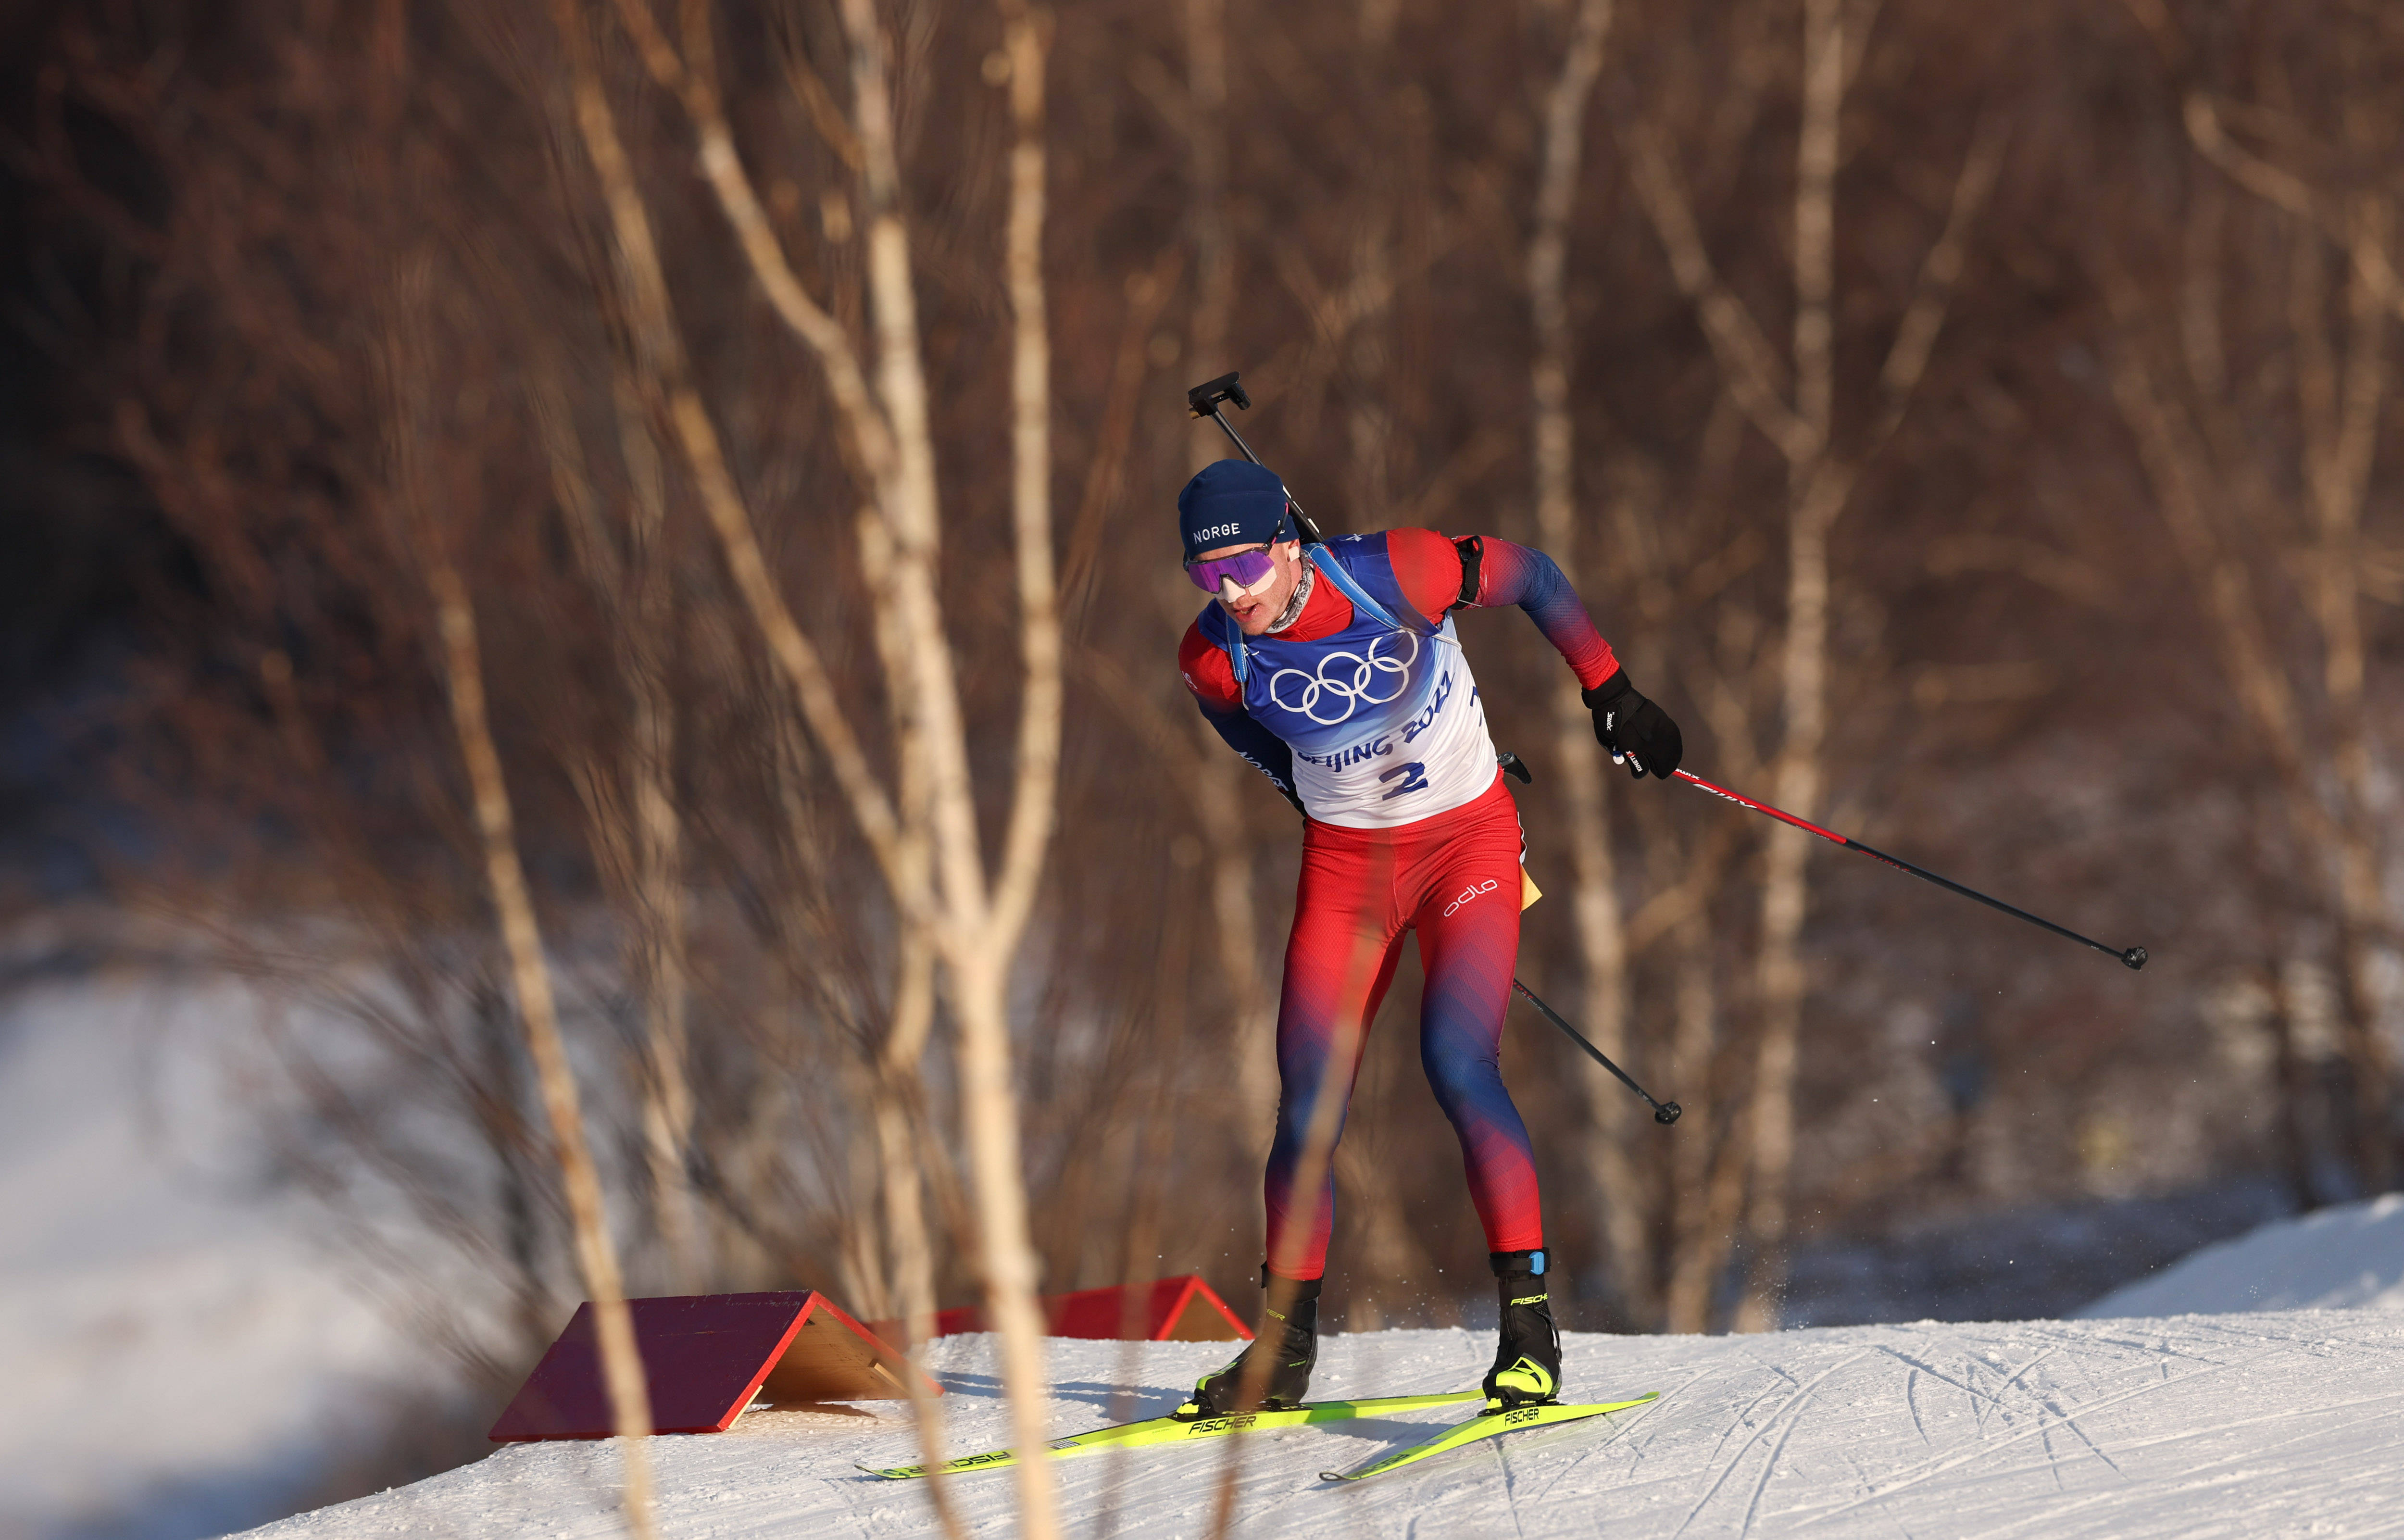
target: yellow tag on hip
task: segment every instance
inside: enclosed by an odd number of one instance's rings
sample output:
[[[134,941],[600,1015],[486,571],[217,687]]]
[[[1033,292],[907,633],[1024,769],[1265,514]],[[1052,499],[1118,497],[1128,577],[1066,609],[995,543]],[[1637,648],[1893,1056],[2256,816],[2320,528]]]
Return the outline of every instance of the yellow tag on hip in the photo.
[[[1521,906],[1522,912],[1543,897],[1542,892],[1523,866],[1521,874],[1522,879],[1522,896]]]

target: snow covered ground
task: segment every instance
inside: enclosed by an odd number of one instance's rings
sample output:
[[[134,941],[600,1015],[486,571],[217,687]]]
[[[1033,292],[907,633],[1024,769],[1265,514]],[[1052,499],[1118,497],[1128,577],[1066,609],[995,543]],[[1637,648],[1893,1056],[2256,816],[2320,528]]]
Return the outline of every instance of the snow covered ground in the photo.
[[[2333,1311],[2151,1320],[1846,1327],[1737,1337],[1569,1337],[1566,1370],[1572,1397],[1657,1389],[1660,1402],[1608,1420],[1513,1435],[1347,1489],[1317,1479],[1412,1435],[1403,1420],[1252,1435],[1201,1448],[1092,1455],[1055,1463],[1070,1534],[1205,1535],[1222,1458],[1238,1459],[1237,1535],[1646,1536],[1796,1534],[1995,1537],[2393,1536],[2404,1533],[2404,1313]],[[851,1468],[915,1461],[914,1436],[896,1406],[859,1414],[754,1413],[728,1435],[653,1439],[664,1533],[684,1540],[939,1534],[923,1492]],[[259,1540],[415,1535],[614,1536],[615,1457],[605,1445],[514,1446],[450,1474],[252,1531]],[[1052,1342],[1053,1426],[1063,1433],[1111,1421],[1114,1384],[1140,1387],[1127,1416],[1156,1415],[1225,1349],[1211,1345]],[[1387,1393],[1474,1383],[1492,1351],[1483,1333],[1397,1330],[1329,1339],[1315,1387],[1324,1395]],[[939,1342],[935,1356],[957,1447],[990,1448],[1006,1436],[989,1337]],[[955,1480],[971,1533],[998,1535],[1013,1529],[1012,1477],[999,1471]]]
[[[2404,1310],[2404,1193],[2392,1193],[2376,1199],[2326,1209],[2308,1215],[2262,1226],[2241,1238],[2203,1248],[2162,1271],[2115,1291],[2078,1313],[2090,1317],[2327,1309]]]
[[[317,1217],[303,1204],[264,1195],[250,1119],[259,1106],[231,1070],[253,1009],[237,989],[161,979],[122,984],[80,979],[9,995],[0,1012],[0,1540],[80,1535],[175,1540],[260,1521],[321,1491],[329,1466],[384,1439],[391,1393],[426,1381],[426,1359],[307,1236]]]
[[[2217,1180],[2167,1192],[2035,1206],[2020,1210],[1955,1214],[1894,1224],[1882,1234],[1824,1234],[1806,1239],[1797,1248],[1781,1313],[1788,1327],[1852,1325],[1931,1318],[1952,1321],[2054,1319],[2076,1314],[2111,1290],[2153,1275],[2207,1246],[2240,1237],[2294,1212],[2291,1192],[2274,1179],[2257,1176]],[[2150,1307],[2105,1312],[2115,1314],[2176,1313]]]
[[[1752,1337],[1570,1338],[1572,1395],[1661,1390],[1662,1402],[1606,1422],[1521,1435],[1355,1489],[1329,1489],[1316,1473],[1363,1460],[1446,1413],[1057,1463],[1075,1536],[1204,1534],[1223,1453],[1239,1457],[1238,1534],[1979,1535],[2404,1534],[2404,1196],[2268,1225],[2105,1297],[2073,1323],[1844,1326]],[[449,1376],[311,1236],[323,1215],[264,1183],[254,1121],[259,1090],[239,1073],[254,1008],[238,988],[169,976],[116,984],[83,976],[7,995],[0,1012],[0,1540],[184,1540],[260,1521],[324,1491],[330,1468],[379,1444],[397,1397],[425,1393]],[[917,1458],[900,1407],[871,1404],[851,1412],[755,1414],[728,1435],[653,1440],[670,1536],[904,1535],[937,1533],[921,1491],[852,1470]],[[614,1459],[604,1447],[512,1447],[443,1477],[270,1525],[261,1535],[614,1535]],[[1052,1426],[1063,1433],[1165,1409],[1222,1347],[1054,1342]],[[1331,1338],[1318,1382],[1323,1395],[1391,1393],[1474,1382],[1491,1349],[1486,1334],[1419,1330]],[[1007,1435],[987,1337],[939,1344],[955,1451],[995,1446]],[[956,1484],[972,1530],[995,1535],[1012,1529],[1012,1481],[997,1473]]]

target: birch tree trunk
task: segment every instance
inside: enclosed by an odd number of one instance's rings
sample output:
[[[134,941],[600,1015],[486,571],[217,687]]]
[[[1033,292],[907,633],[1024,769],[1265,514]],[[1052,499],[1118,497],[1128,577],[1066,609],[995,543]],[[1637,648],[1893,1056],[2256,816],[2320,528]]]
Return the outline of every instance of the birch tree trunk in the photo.
[[[1798,139],[1795,258],[1796,309],[1792,355],[1796,404],[1783,439],[1789,480],[1787,615],[1780,673],[1784,728],[1775,781],[1781,805],[1811,819],[1824,792],[1830,611],[1833,590],[1827,543],[1861,473],[1896,431],[1922,380],[1963,267],[1968,233],[1999,175],[2007,131],[1993,118],[1979,122],[1955,183],[1945,226],[1929,251],[1879,374],[1878,408],[1866,439],[1842,455],[1834,442],[1836,185],[1843,101],[1866,43],[1846,34],[1843,0],[1806,0],[1804,115]],[[1800,830],[1781,824],[1769,836],[1763,885],[1763,948],[1758,976],[1763,1019],[1749,1125],[1754,1184],[1749,1228],[1755,1253],[1738,1329],[1771,1330],[1785,1285],[1794,1141],[1794,1093],[1803,999],[1810,981],[1799,952],[1809,897],[1806,866],[1814,841]]]
[[[1533,413],[1532,469],[1537,540],[1576,585],[1588,576],[1578,561],[1574,475],[1576,454],[1571,391],[1572,326],[1566,293],[1568,238],[1582,168],[1586,111],[1601,67],[1614,12],[1614,0],[1579,0],[1558,77],[1545,95],[1533,235],[1526,262],[1533,343],[1530,387]],[[1627,1062],[1628,956],[1603,789],[1605,761],[1575,677],[1563,674],[1554,688],[1555,759],[1563,770],[1572,869],[1572,908],[1585,983],[1584,1019],[1599,1048],[1616,1062]],[[1579,1072],[1589,1118],[1586,1145],[1589,1174],[1601,1203],[1610,1282],[1623,1310],[1633,1320],[1649,1319],[1654,1308],[1642,1199],[1624,1145],[1628,1124],[1624,1088],[1594,1064],[1582,1064]]]
[[[2363,708],[2359,524],[2376,447],[2378,403],[2387,392],[2384,324],[2404,315],[2404,274],[2398,273],[2393,199],[2354,177],[2336,194],[2234,141],[2223,128],[2218,103],[2199,86],[2183,102],[2183,123],[2196,150],[2239,187],[2294,219],[2316,262],[2324,241],[2347,258],[2349,348],[2341,384],[2321,315],[2295,315],[2299,357],[2298,392],[2306,440],[2303,469],[2315,530],[2305,603],[2318,634],[2338,805],[2333,815],[2321,805],[2322,790],[2274,746],[2297,833],[2333,870],[2337,964],[2346,1059],[2354,1082],[2356,1165],[2372,1192],[2392,1184],[2403,1156],[2391,1132],[2395,1075],[2385,1020],[2397,1002],[2383,999],[2371,953],[2395,943],[2397,918],[2380,880],[2383,842],[2373,799],[2372,744]],[[2140,362],[2124,357],[2116,371],[2116,390],[2139,439],[2166,516],[2184,544],[2209,608],[2256,629],[2243,573],[2215,573],[2204,525],[2197,523],[2199,488],[2184,484],[2177,448],[2162,433],[2169,421]],[[2322,165],[2380,165],[2395,133],[2388,94],[2370,91],[2337,101],[2343,123],[2336,159],[2313,146]],[[2265,668],[2255,641],[2235,650],[2225,639],[2221,651],[2242,703],[2263,724],[2281,713],[2287,682]],[[2290,102],[2246,105],[2290,155],[2313,138]],[[2215,355],[2188,367],[2203,402],[2235,410]],[[2219,252],[2201,247],[2189,253],[2189,282],[2210,286]],[[2183,49],[2171,15],[2161,11],[2145,19],[2175,57]],[[2218,315],[2210,305],[2194,305],[2191,329],[2217,336]],[[2124,326],[2144,308],[2122,283],[2116,306]],[[2243,441],[2223,432],[2231,450]]]
[[[1018,1450],[1021,1531],[1032,1540],[1049,1540],[1058,1530],[1049,1463],[1041,1452],[1048,1434],[1047,1382],[1042,1361],[1043,1323],[1036,1303],[1037,1260],[1029,1237],[1007,1021],[1008,969],[1026,922],[1054,814],[1061,722],[1060,635],[1051,538],[1050,361],[1042,259],[1045,210],[1045,67],[1050,15],[1015,0],[1001,0],[1013,125],[1006,262],[1013,319],[1013,519],[1025,684],[1013,803],[999,881],[989,895],[972,863],[976,833],[959,728],[943,742],[935,791],[936,829],[964,858],[945,884],[974,882],[972,906],[952,899],[963,933],[946,951],[960,1029],[964,1111],[977,1193],[988,1313],[1002,1334],[1004,1368]],[[927,652],[948,667],[948,647],[938,630],[925,637]]]
[[[675,792],[677,719],[663,652],[675,623],[674,585],[664,569],[662,546],[666,507],[656,446],[630,387],[621,376],[614,393],[632,490],[629,551],[635,651],[629,670],[634,707],[628,765],[636,837],[636,913],[644,933],[643,987],[649,1082],[643,1127],[656,1216],[671,1278],[681,1293],[703,1288],[708,1267],[695,1196],[687,1173],[695,1109],[688,1076],[689,948],[682,820]]]
[[[2339,912],[2339,968],[2348,1060],[2354,1069],[2357,1159],[2369,1192],[2384,1192],[2395,1183],[2397,1152],[2389,1123],[2394,1068],[2382,1029],[2385,1009],[2378,969],[2379,937],[2388,930],[2370,746],[2365,708],[2365,651],[2361,616],[2361,524],[2388,385],[2386,322],[2392,301],[2368,274],[2386,270],[2392,213],[2383,199],[2368,195],[2353,199],[2342,359],[2329,344],[2321,244],[2311,238],[2297,255],[2293,312],[2299,360],[2296,385],[2305,434],[2304,469],[2314,521],[2309,604],[2322,645],[2322,683],[2329,722],[2338,808],[2331,831]]]
[[[1020,4],[1002,5],[1013,125],[1007,262],[1013,315],[1013,518],[1026,685],[1013,792],[998,884],[987,889],[954,662],[935,583],[940,523],[929,409],[893,126],[888,41],[869,0],[843,0],[842,16],[851,48],[855,121],[862,152],[868,280],[875,328],[877,398],[896,452],[879,503],[891,542],[894,613],[912,652],[911,697],[925,741],[937,897],[934,930],[960,1035],[961,1104],[972,1175],[988,1316],[1000,1335],[1004,1385],[1012,1406],[1022,1533],[1047,1540],[1058,1530],[1049,1462],[1036,1455],[1047,1436],[1041,1318],[1035,1305],[1036,1258],[1029,1239],[1006,1013],[1009,965],[1029,908],[1051,819],[1059,732],[1059,640],[1049,531],[1048,355],[1041,299],[1043,42],[1040,21]]]
[[[2186,102],[2185,123],[2195,149],[2247,192],[2293,217],[2296,238],[2286,321],[2297,361],[2295,386],[2310,534],[2301,598],[2321,652],[2321,711],[2313,713],[2278,657],[2261,583],[2275,581],[2277,566],[2252,558],[2257,539],[2275,544],[2276,499],[2260,490],[2257,439],[2241,421],[2251,409],[2220,366],[2217,221],[2195,215],[2187,251],[2189,301],[2182,319],[2185,391],[2166,392],[2144,349],[2148,301],[2124,274],[2107,273],[2104,287],[2123,339],[2113,358],[2113,388],[2176,546],[2213,622],[2217,652],[2236,702],[2278,776],[2294,834],[2325,871],[2343,1052],[2352,1083],[2353,1158],[2368,1190],[2383,1191],[2396,1180],[2398,1152],[2390,1127],[2395,1081],[2376,953],[2395,936],[2395,919],[2379,877],[2383,856],[2364,692],[2360,527],[2388,385],[2387,322],[2404,310],[2404,282],[2397,272],[2391,202],[2372,191],[2332,197],[2230,140],[2211,100],[2196,91]],[[2323,265],[2331,245],[2346,259],[2343,343],[2332,340]],[[2331,775],[2325,777],[2303,749],[2308,726],[2326,730]],[[2248,505],[2234,522],[2215,506],[2233,498]],[[2301,124],[2284,123],[2290,143],[2306,140]]]
[[[1982,118],[1962,165],[1943,230],[1930,248],[1879,373],[1877,411],[1864,441],[1840,455],[1834,442],[1836,180],[1842,104],[1865,51],[1864,39],[1847,36],[1845,0],[1805,0],[1793,248],[1795,318],[1785,364],[1745,306],[1716,273],[1667,145],[1649,124],[1635,122],[1629,135],[1631,178],[1682,290],[1693,303],[1734,403],[1786,460],[1786,613],[1777,671],[1783,732],[1773,781],[1781,805],[1810,819],[1823,792],[1831,584],[1827,540],[1860,472],[1897,429],[1923,378],[1962,268],[1967,236],[1998,175],[2006,136],[1999,120]],[[1763,936],[1755,977],[1759,1009],[1750,1098],[1741,1133],[1750,1161],[1749,1230],[1754,1259],[1737,1323],[1750,1330],[1771,1325],[1783,1286],[1795,1136],[1793,1097],[1807,974],[1800,953],[1810,837],[1782,824],[1768,836],[1761,889]],[[1726,1185],[1715,1179],[1709,1209],[1720,1206]]]
[[[1796,314],[1793,344],[1797,435],[1789,454],[1787,617],[1780,679],[1784,732],[1774,784],[1779,805],[1813,819],[1822,791],[1828,606],[1827,537],[1842,491],[1834,485],[1828,459],[1834,394],[1833,316],[1834,202],[1845,59],[1843,0],[1804,0],[1803,119],[1798,136],[1795,232]],[[1811,836],[1781,823],[1768,835],[1762,889],[1762,941],[1757,987],[1761,1015],[1750,1117],[1753,1190],[1749,1229],[1754,1250],[1747,1290],[1735,1321],[1738,1330],[1771,1330],[1784,1284],[1794,1137],[1793,1096],[1806,975],[1798,946],[1808,902],[1807,867]]]
[[[559,1029],[551,978],[516,843],[510,798],[488,721],[475,620],[466,588],[449,558],[430,538],[427,579],[436,609],[442,668],[469,781],[487,875],[508,954],[519,1013],[559,1162],[581,1275],[593,1305],[605,1383],[623,1464],[623,1501],[627,1532],[642,1540],[656,1533],[648,1458],[642,1441],[652,1430],[647,1387],[608,1222],[604,1197],[587,1141],[577,1087]]]
[[[902,815],[871,766],[818,655],[778,591],[711,416],[692,381],[650,222],[573,0],[554,0],[554,14],[574,66],[577,121],[603,187],[623,273],[631,331],[655,379],[729,568],[891,889],[904,927],[923,925],[937,955],[960,1036],[961,1097],[989,1318],[1002,1337],[1003,1384],[1012,1407],[1023,1533],[1048,1540],[1058,1528],[1049,1462],[1035,1456],[1047,1433],[1041,1333],[1020,1155],[1006,1008],[1010,966],[1029,915],[1053,825],[1061,719],[1060,636],[1050,529],[1049,355],[1043,302],[1044,60],[1048,17],[1012,0],[1001,3],[1013,131],[1005,256],[1013,316],[1013,524],[1024,686],[1003,848],[989,888],[954,660],[938,588],[942,514],[895,127],[891,47],[873,0],[842,0],[838,12],[849,50],[852,142],[858,156],[873,366],[864,369],[846,329],[802,287],[768,223],[719,101],[706,0],[686,0],[681,54],[665,41],[639,3],[619,7],[654,78],[679,96],[697,133],[702,169],[769,301],[822,365],[850,459],[868,480],[874,511],[862,542],[880,628],[891,626],[904,666],[886,679],[923,776],[927,861],[915,859]]]
[[[1196,755],[1196,812],[1215,836],[1208,840],[1211,910],[1221,977],[1234,1019],[1232,1059],[1237,1072],[1237,1124],[1242,1150],[1264,1159],[1268,1150],[1279,1092],[1273,1041],[1275,1002],[1263,970],[1251,835],[1242,799],[1249,769],[1231,755],[1207,724],[1196,721],[1191,729]],[[1226,371],[1234,301],[1233,244],[1228,226],[1228,108],[1226,0],[1183,0],[1183,25],[1187,54],[1186,126],[1190,188],[1187,219],[1194,263],[1195,295],[1187,339],[1188,373],[1205,379]],[[1234,453],[1215,423],[1196,419],[1189,428],[1188,469],[1195,469]]]
[[[658,450],[622,368],[611,378],[627,491],[622,537],[603,511],[601,495],[556,381],[538,378],[535,409],[574,549],[588,581],[615,620],[616,654],[626,689],[630,721],[620,769],[622,797],[601,763],[584,766],[579,779],[601,866],[626,913],[628,970],[642,1002],[642,1130],[654,1218],[672,1286],[686,1295],[701,1290],[706,1268],[700,1225],[686,1164],[694,1108],[686,1071],[687,942],[681,820],[674,791],[676,718],[665,678],[664,641],[674,623],[672,587],[660,572],[665,502]]]

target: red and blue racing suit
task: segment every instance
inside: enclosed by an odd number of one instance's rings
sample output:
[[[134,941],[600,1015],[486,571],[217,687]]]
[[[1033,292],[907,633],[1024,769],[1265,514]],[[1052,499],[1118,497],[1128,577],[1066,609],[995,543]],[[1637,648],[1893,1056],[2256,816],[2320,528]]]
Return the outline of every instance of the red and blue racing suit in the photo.
[[[1432,530],[1400,529],[1306,547],[1314,583],[1301,612],[1284,630],[1247,638],[1215,602],[1197,617],[1180,648],[1180,666],[1205,716],[1230,746],[1303,804],[1307,817],[1303,861],[1280,998],[1276,1044],[1282,1094],[1265,1183],[1268,1254],[1275,1271],[1302,1281],[1321,1277],[1333,1216],[1333,1165],[1307,1210],[1293,1190],[1318,1089],[1333,1074],[1348,1104],[1367,1031],[1396,971],[1405,932],[1417,931],[1426,980],[1420,1023],[1421,1063],[1461,1146],[1472,1197],[1492,1252],[1535,1251],[1544,1243],[1530,1138],[1500,1076],[1499,1045],[1519,939],[1521,835],[1515,805],[1499,773],[1478,692],[1447,613],[1456,604],[1520,606],[1590,690],[1619,666],[1563,574],[1543,553],[1490,538],[1456,542]]]

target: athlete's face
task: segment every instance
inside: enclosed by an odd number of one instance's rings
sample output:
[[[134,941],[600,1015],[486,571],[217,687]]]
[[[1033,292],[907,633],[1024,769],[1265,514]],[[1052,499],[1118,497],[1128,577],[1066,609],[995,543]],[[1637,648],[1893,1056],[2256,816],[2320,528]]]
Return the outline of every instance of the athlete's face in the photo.
[[[1223,578],[1216,598],[1246,636],[1261,636],[1283,611],[1300,581],[1303,569],[1298,540],[1268,544],[1265,548],[1273,565],[1270,574],[1257,587],[1250,591],[1239,588],[1232,578]],[[1197,562],[1221,559],[1264,548],[1257,543],[1230,545],[1205,551],[1193,559]]]

